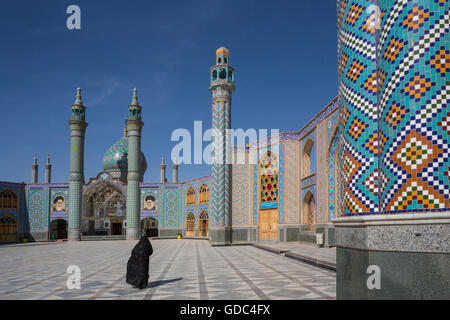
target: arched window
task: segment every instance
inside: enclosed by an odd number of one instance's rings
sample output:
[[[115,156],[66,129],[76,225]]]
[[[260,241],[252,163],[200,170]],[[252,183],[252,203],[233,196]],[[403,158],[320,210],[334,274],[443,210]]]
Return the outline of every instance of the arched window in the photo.
[[[267,151],[265,155],[261,158],[260,162],[261,178],[260,190],[261,198],[261,202],[278,201],[278,190],[279,186],[278,175],[278,160],[276,154],[271,151]]]
[[[6,190],[0,193],[0,209],[6,209],[17,208],[18,206],[18,200],[17,195],[13,192],[9,190]]]
[[[195,191],[193,187],[190,187],[187,192],[186,195],[186,204],[187,206],[196,204],[195,203]]]
[[[202,184],[202,185],[199,190],[199,203],[201,204],[210,202],[209,201],[209,188],[206,184]]]
[[[314,142],[312,139],[308,139],[306,143],[304,145],[302,155],[302,178],[306,177],[312,174],[315,170],[315,157]]]
[[[186,236],[194,236],[195,234],[195,217],[193,213],[191,211],[186,217]]]

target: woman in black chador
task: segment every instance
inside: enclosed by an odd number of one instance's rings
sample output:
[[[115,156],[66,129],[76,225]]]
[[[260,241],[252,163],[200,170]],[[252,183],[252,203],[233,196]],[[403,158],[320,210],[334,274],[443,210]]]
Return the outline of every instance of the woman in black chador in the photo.
[[[126,282],[140,289],[146,288],[148,284],[149,272],[149,256],[152,255],[153,251],[151,244],[147,237],[143,235],[137,245],[133,248],[130,259],[128,260],[127,267]]]

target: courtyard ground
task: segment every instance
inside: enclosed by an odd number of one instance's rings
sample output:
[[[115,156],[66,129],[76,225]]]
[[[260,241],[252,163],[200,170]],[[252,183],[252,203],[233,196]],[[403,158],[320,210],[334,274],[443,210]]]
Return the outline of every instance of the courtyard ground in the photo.
[[[272,299],[335,299],[336,272],[321,268],[250,246],[211,247],[208,241],[186,239],[152,240],[154,252],[150,259],[150,276],[148,289],[139,290],[125,283],[126,265],[136,241],[86,241],[73,243],[37,243],[9,245],[0,246],[0,299],[151,299],[155,300],[166,299],[176,300],[239,299],[247,300]],[[68,290],[65,283],[70,275],[65,271],[70,265],[80,266],[81,274],[81,289]]]

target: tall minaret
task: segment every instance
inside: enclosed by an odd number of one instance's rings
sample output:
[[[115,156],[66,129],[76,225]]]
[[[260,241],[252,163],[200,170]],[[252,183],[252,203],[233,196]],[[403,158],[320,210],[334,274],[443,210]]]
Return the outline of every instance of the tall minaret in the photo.
[[[52,168],[50,161],[50,157],[48,154],[45,170],[45,183],[49,184],[50,182],[51,184],[51,166]]]
[[[32,183],[38,183],[38,169],[37,158],[35,154],[33,158],[32,171]]]
[[[78,88],[75,102],[72,106],[72,113],[71,120],[69,121],[71,141],[70,146],[70,165],[69,188],[69,224],[68,237],[69,241],[77,241],[81,240],[80,233],[82,206],[82,188],[84,181],[84,145],[85,131],[88,124],[85,121],[85,107],[82,102],[81,95],[81,89]]]
[[[127,191],[127,219],[126,240],[135,240],[140,239],[140,165],[141,143],[141,131],[144,124],[141,120],[141,112],[142,108],[138,102],[136,87],[133,91],[132,101],[129,107],[128,117],[126,121],[128,142],[128,171],[127,178],[128,182]]]
[[[211,85],[209,89],[212,94],[212,126],[213,131],[212,144],[213,148],[212,175],[212,187],[210,229],[210,239],[212,245],[222,245],[231,243],[231,165],[229,160],[231,156],[230,141],[226,130],[231,128],[231,101],[232,93],[235,89],[234,84],[234,69],[229,64],[229,50],[221,46],[216,52],[216,64],[210,68],[210,79]]]
[[[164,157],[163,155],[161,159],[160,170],[160,182],[163,183],[167,182],[166,175],[166,166]]]
[[[178,166],[176,158],[175,159],[175,160],[173,164],[172,175],[172,181],[173,183],[177,183],[178,181]]]

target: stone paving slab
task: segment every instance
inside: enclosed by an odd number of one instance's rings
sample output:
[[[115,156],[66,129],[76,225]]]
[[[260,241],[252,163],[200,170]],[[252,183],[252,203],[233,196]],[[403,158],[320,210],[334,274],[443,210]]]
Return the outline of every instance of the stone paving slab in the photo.
[[[336,247],[328,248],[319,248],[315,246],[311,245],[306,245],[299,242],[279,243],[258,242],[251,245],[255,247],[291,258],[307,263],[331,270],[336,272]]]
[[[141,291],[125,283],[126,265],[136,241],[103,241],[65,242],[47,246],[25,245],[0,247],[0,300],[23,299],[42,300],[46,299],[107,300],[137,299],[152,300],[166,299],[173,300],[220,300],[299,299],[335,299],[335,289],[336,277],[334,272],[316,267],[250,246],[211,247],[208,241],[192,239],[162,239],[152,242],[154,252],[150,259],[150,273],[149,286]],[[68,265],[78,265],[81,271],[81,290],[70,290],[65,286],[69,276],[66,272]]]

